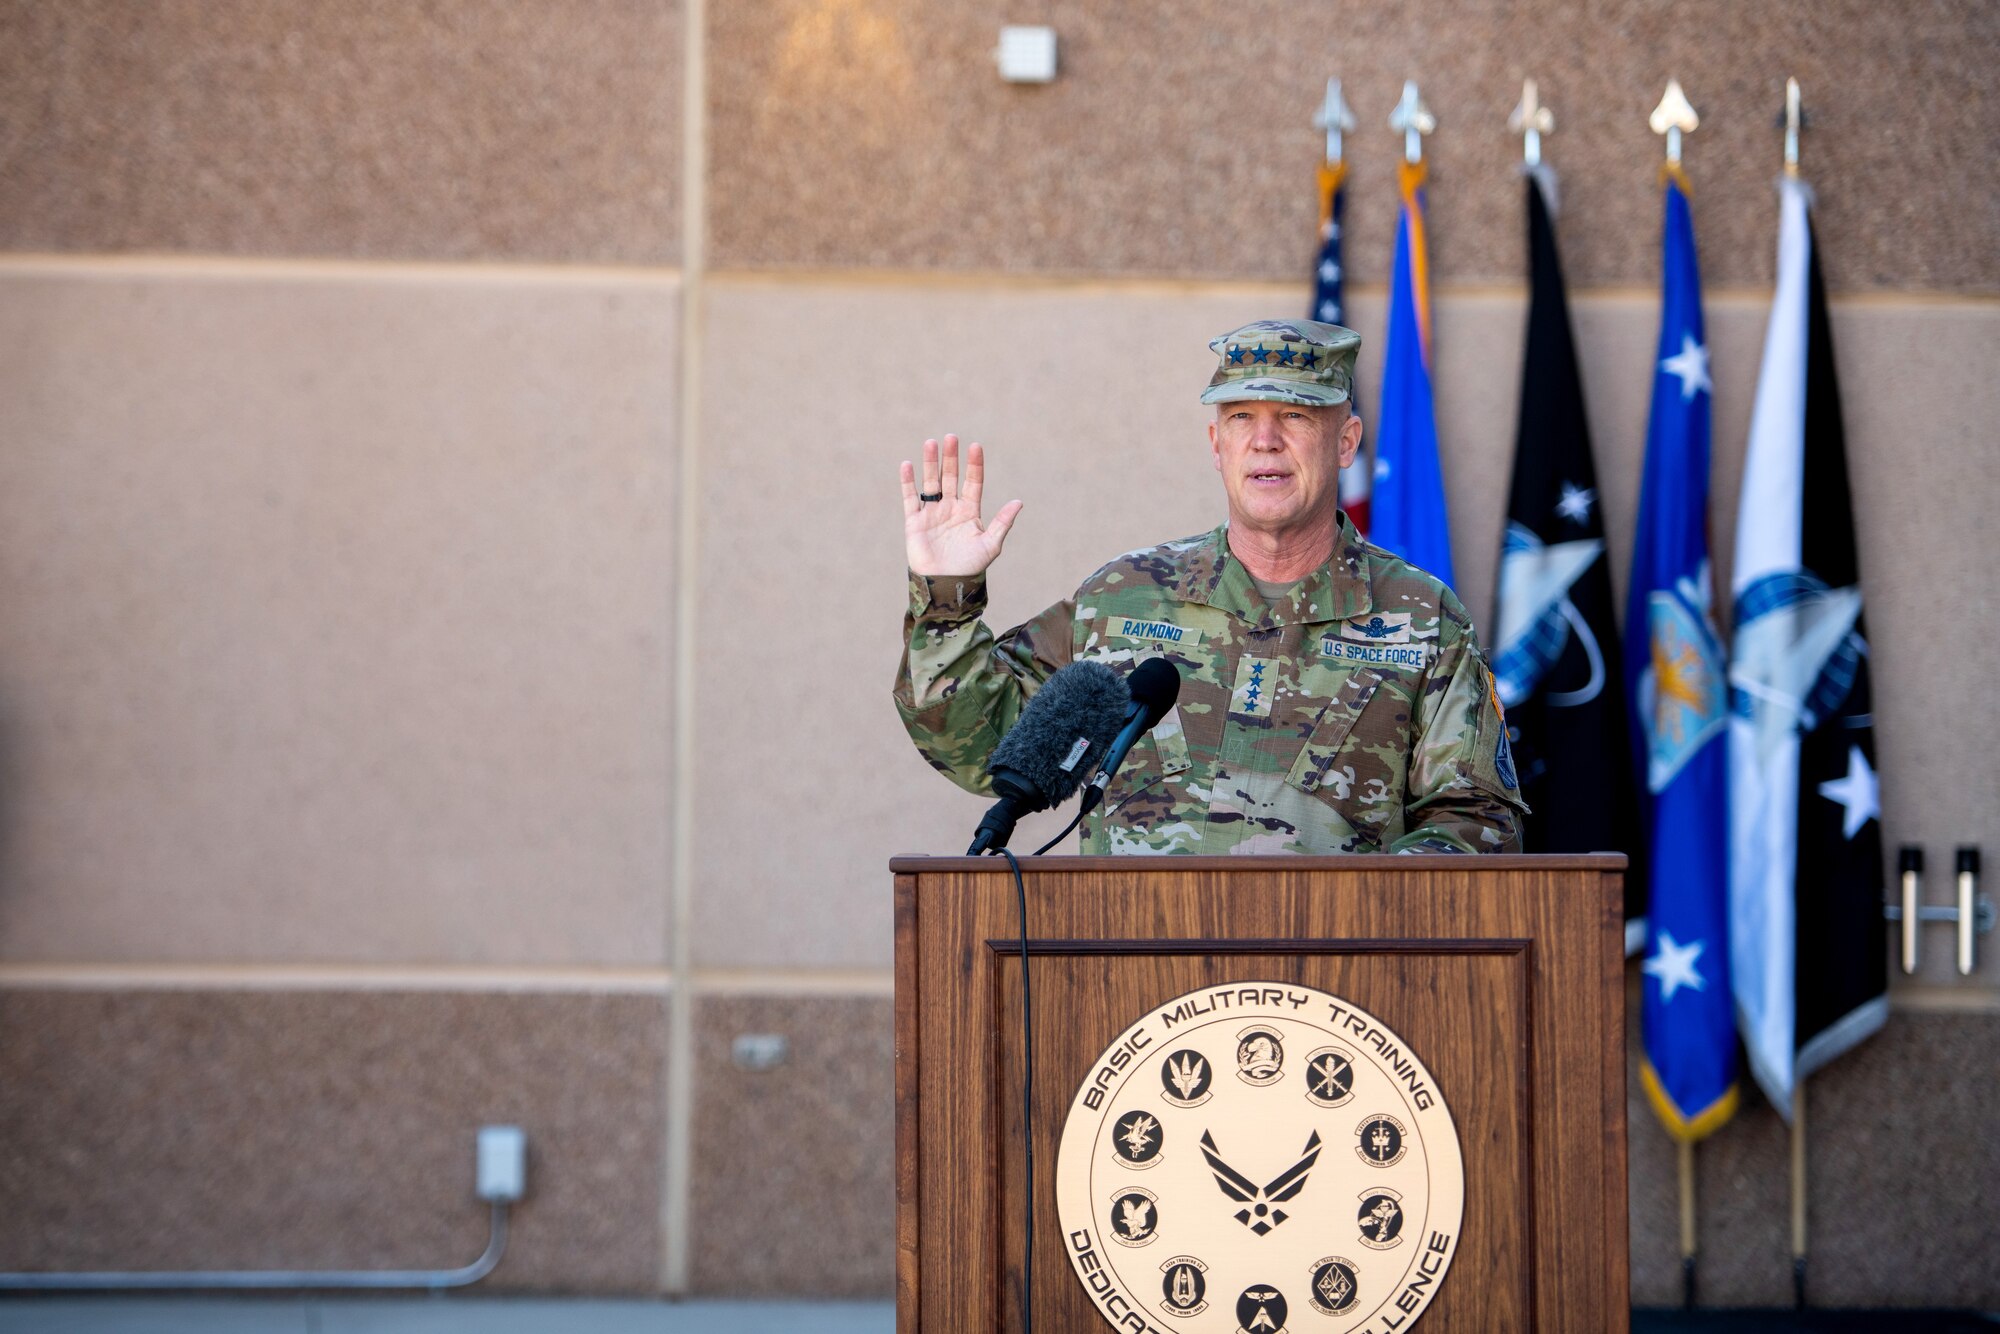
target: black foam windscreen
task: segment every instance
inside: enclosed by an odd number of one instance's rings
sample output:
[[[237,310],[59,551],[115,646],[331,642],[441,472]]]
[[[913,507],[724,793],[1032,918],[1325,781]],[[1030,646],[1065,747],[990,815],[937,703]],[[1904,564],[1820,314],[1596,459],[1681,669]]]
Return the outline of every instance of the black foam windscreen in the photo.
[[[1180,672],[1164,657],[1152,657],[1140,663],[1127,678],[1125,684],[1133,701],[1141,705],[1145,711],[1144,730],[1150,731],[1176,703],[1181,684]]]
[[[988,767],[990,772],[1008,771],[1043,800],[1039,810],[1064,803],[1090,774],[1122,728],[1135,697],[1115,672],[1099,662],[1080,662],[1063,667],[1049,677],[1025,707],[1017,723],[994,749]]]

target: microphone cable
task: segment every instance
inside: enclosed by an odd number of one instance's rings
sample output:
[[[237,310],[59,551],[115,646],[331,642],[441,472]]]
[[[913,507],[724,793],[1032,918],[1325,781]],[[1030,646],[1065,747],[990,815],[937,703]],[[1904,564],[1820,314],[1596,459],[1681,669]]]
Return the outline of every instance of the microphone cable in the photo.
[[[1021,955],[1023,1090],[1022,1112],[1025,1166],[1025,1214],[1022,1289],[1023,1334],[1033,1334],[1034,1178],[1033,1129],[1033,1045],[1026,894],[1023,877],[1015,854],[1003,846],[997,850],[1010,864],[1016,889]]]
[[[1061,832],[1037,849],[1033,855],[1040,856],[1046,853],[1077,827],[1088,812],[1079,807],[1078,812],[1064,828]],[[1123,797],[1116,805],[1105,809],[1103,813],[1106,820],[1114,815],[1139,794],[1147,790],[1160,780],[1160,776],[1156,776]]]
[[[1059,833],[1035,850],[1032,856],[1040,856],[1046,853],[1053,847],[1078,827],[1085,813],[1079,804],[1078,812]]]

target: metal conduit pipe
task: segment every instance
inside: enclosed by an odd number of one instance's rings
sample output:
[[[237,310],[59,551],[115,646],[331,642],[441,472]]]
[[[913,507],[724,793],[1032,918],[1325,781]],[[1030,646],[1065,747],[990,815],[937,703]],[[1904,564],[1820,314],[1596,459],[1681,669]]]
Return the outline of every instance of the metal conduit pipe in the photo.
[[[208,1289],[426,1289],[435,1291],[475,1283],[490,1274],[502,1259],[506,1247],[509,1204],[520,1201],[525,1189],[525,1132],[515,1126],[486,1126],[478,1132],[477,1193],[490,1204],[490,1230],[486,1248],[473,1262],[457,1268],[428,1270],[321,1270],[0,1272],[0,1290],[49,1291]]]

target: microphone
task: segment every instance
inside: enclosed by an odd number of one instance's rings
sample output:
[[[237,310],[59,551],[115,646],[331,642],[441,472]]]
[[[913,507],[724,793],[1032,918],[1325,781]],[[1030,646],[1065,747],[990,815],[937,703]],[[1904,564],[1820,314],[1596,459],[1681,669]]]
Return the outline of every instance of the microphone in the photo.
[[[1080,813],[1088,814],[1102,800],[1109,783],[1133,745],[1157,724],[1175,704],[1181,684],[1180,672],[1164,657],[1152,657],[1139,664],[1125,681],[1132,699],[1124,726],[1110,746],[1083,795]]]
[[[1098,662],[1079,662],[1062,668],[1050,676],[1028,703],[1018,721],[994,749],[987,768],[999,797],[981,822],[967,856],[1005,847],[1019,817],[1067,801],[1090,770],[1085,758],[1104,754],[1131,708],[1130,693],[1114,671]]]

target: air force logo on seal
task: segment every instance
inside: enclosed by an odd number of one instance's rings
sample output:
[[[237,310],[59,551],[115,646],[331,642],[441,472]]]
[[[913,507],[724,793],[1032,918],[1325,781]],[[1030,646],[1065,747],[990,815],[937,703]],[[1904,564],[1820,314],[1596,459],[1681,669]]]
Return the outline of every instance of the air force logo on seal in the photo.
[[[1218,1187],[1227,1198],[1249,1206],[1234,1212],[1233,1217],[1261,1238],[1291,1216],[1276,1205],[1293,1199],[1303,1191],[1323,1145],[1316,1130],[1305,1144],[1301,1157],[1263,1186],[1258,1185],[1225,1162],[1211,1134],[1203,1133],[1200,1146]]]
[[[1312,1334],[1326,1316],[1327,1334],[1407,1328],[1433,1300],[1456,1252],[1464,1206],[1463,1152],[1443,1093],[1418,1055],[1379,1019],[1333,994],[1294,983],[1259,980],[1220,984],[1167,1000],[1114,1035],[1079,1087],[1062,1133],[1057,1162],[1057,1211],[1070,1261],[1095,1309],[1117,1329],[1135,1328],[1142,1308],[1180,1334]]]

